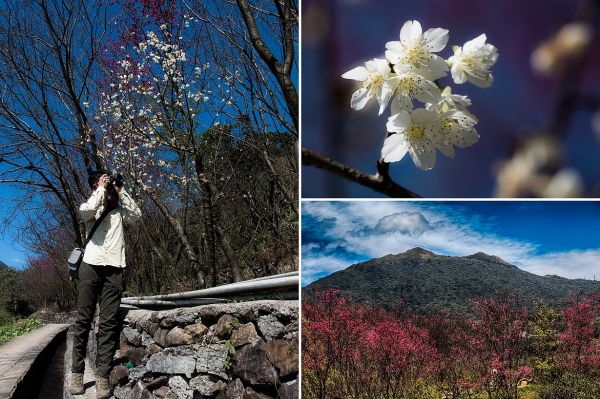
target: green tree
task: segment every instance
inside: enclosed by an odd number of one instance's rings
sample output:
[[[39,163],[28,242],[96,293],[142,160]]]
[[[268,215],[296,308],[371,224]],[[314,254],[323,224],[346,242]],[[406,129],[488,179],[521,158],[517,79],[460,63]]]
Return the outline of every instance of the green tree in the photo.
[[[558,335],[558,324],[560,321],[560,313],[551,307],[542,299],[538,299],[535,304],[534,316],[532,332],[532,348],[534,352],[535,368],[536,376],[546,381],[552,380],[555,376],[558,370],[555,360],[555,354],[559,344]]]

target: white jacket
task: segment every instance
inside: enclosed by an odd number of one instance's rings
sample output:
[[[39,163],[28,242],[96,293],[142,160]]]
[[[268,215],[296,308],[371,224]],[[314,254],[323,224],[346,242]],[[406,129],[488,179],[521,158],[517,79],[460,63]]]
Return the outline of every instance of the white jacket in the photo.
[[[93,265],[106,265],[124,268],[126,265],[125,257],[124,224],[132,223],[141,217],[141,211],[128,193],[123,188],[119,195],[119,206],[107,214],[96,230],[93,236],[86,247],[83,259],[84,262]],[[104,187],[98,187],[87,201],[80,206],[80,212],[85,223],[86,229],[86,235],[88,235],[94,223],[100,216],[104,210],[103,202],[106,191]]]

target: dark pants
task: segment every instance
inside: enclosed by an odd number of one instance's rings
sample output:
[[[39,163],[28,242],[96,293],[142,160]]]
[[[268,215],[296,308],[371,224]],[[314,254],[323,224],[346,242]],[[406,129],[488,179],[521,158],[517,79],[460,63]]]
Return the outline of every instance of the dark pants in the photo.
[[[123,269],[118,267],[89,265],[82,261],[79,269],[78,298],[78,314],[74,329],[72,363],[72,372],[84,373],[84,362],[88,338],[98,299],[100,307],[99,312],[97,359],[98,367],[96,371],[97,376],[108,377],[112,359],[116,349],[119,325],[118,314],[123,288]]]

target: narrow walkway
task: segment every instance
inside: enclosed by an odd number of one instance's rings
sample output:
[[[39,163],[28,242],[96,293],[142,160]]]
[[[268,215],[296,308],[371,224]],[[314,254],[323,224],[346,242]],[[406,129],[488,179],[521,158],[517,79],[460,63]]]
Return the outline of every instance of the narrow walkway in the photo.
[[[73,337],[72,330],[70,330],[67,336],[66,347],[64,361],[64,392],[63,399],[96,399],[95,380],[95,374],[86,355],[85,361],[84,382],[85,393],[81,395],[72,395],[69,390],[70,386],[72,358]]]
[[[59,334],[69,328],[69,324],[48,324],[34,331],[22,336],[17,337],[4,345],[0,346],[0,399],[8,399],[12,397],[20,383],[22,382],[38,357],[41,353],[54,339]]]

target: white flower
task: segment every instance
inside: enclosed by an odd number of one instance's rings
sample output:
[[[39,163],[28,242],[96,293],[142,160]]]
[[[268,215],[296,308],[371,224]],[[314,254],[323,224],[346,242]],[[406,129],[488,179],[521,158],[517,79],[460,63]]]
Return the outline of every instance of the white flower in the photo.
[[[391,86],[394,88],[396,95],[392,103],[392,115],[402,111],[409,111],[413,109],[412,100],[416,99],[424,103],[435,103],[439,101],[441,94],[439,89],[436,84],[415,73],[404,73],[395,75],[390,78]]]
[[[420,108],[410,112],[400,112],[390,117],[387,123],[387,130],[394,133],[385,140],[382,150],[382,157],[385,162],[395,162],[401,160],[408,151],[416,166],[425,170],[433,168],[436,160],[435,145],[435,140],[439,133],[439,124],[438,115],[434,112]]]
[[[478,121],[469,114],[455,109],[440,115],[439,127],[439,132],[435,140],[436,147],[446,156],[450,157],[454,157],[455,151],[453,146],[457,146],[461,148],[465,148],[473,145],[478,142],[479,136],[474,127]]]
[[[448,65],[450,65],[453,79],[455,83],[460,84],[465,83],[467,80],[473,84],[481,88],[485,88],[490,87],[493,82],[493,76],[489,69],[497,62],[498,54],[496,47],[486,42],[486,34],[482,34],[476,38],[465,43],[462,48],[458,46],[453,47],[454,53],[448,60]]]
[[[455,109],[462,111],[467,111],[469,106],[471,106],[471,101],[468,97],[463,95],[453,94],[450,86],[446,86],[443,91],[442,89],[440,100],[437,105],[439,106],[439,112],[446,112],[450,110]]]
[[[420,23],[416,21],[407,21],[403,26],[400,32],[400,41],[393,41],[386,43],[386,57],[394,66],[394,72],[399,73],[410,71],[421,75],[427,79],[432,81],[440,78],[446,75],[448,70],[448,66],[442,58],[432,53],[444,50],[448,40],[448,30],[439,28],[430,29],[423,33]]]
[[[362,110],[371,98],[375,97],[380,105],[379,114],[383,112],[394,92],[393,82],[389,81],[392,74],[390,66],[386,60],[376,58],[369,61],[365,62],[365,66],[357,67],[343,74],[342,78],[355,80],[363,83],[362,87],[353,94],[351,100],[351,107],[356,110]]]
[[[473,119],[478,122],[477,118],[467,109],[471,104],[471,100],[466,96],[455,94],[453,94],[450,86],[446,86],[442,91],[440,97],[436,103],[432,103],[427,105],[427,109],[435,111],[439,113],[446,113],[453,110],[458,110],[463,112]]]

